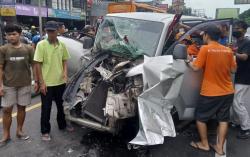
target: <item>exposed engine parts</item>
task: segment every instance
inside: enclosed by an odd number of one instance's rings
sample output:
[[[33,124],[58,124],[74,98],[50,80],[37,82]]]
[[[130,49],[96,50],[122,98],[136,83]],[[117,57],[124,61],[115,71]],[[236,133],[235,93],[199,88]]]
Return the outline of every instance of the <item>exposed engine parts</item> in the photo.
[[[135,63],[118,57],[113,56],[100,61],[92,70],[85,70],[84,72],[85,74],[83,79],[80,84],[76,97],[75,103],[72,108],[68,109],[70,110],[68,115],[72,121],[97,129],[96,127],[99,126],[99,130],[113,132],[113,131],[118,132],[120,127],[115,123],[119,120],[130,118],[136,116],[137,112],[137,97],[142,93],[143,87],[143,83],[142,76],[139,75],[131,77],[126,77],[127,73],[131,67],[135,66]]]

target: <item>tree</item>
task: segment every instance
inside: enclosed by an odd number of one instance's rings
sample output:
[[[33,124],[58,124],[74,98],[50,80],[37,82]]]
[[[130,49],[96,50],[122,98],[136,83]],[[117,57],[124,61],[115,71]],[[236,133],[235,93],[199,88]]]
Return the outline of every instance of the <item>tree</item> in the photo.
[[[250,9],[246,10],[246,11],[239,15],[239,19],[243,20],[249,24],[250,26]]]

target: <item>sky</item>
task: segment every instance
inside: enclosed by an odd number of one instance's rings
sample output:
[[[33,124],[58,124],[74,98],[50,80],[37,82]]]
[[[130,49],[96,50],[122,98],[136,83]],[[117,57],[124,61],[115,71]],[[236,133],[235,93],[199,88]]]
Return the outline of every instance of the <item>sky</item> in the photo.
[[[185,0],[186,6],[195,9],[205,9],[205,14],[209,17],[210,17],[214,18],[216,13],[216,8],[240,8],[240,12],[242,12],[248,9],[250,9],[250,4],[239,5],[235,5],[234,2],[234,0]],[[164,4],[165,3],[172,4],[172,0],[165,0]]]

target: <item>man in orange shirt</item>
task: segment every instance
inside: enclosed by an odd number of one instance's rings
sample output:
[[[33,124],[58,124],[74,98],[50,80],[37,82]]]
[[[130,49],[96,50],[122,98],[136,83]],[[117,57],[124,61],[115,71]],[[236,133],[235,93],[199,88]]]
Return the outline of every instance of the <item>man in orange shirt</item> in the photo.
[[[203,40],[207,45],[201,47],[200,51],[196,60],[191,64],[189,59],[185,62],[195,71],[204,70],[203,78],[199,101],[195,113],[196,122],[201,141],[199,142],[191,142],[191,146],[197,149],[208,151],[210,150],[210,146],[217,154],[221,155],[225,154],[223,150],[223,146],[227,135],[228,125],[230,114],[229,110],[231,105],[233,101],[234,93],[233,83],[230,75],[236,71],[236,63],[233,52],[228,48],[218,43],[220,36],[220,29],[215,25],[210,25],[204,30]],[[207,136],[207,122],[215,116],[219,122],[218,131],[218,140],[216,144],[209,146]]]

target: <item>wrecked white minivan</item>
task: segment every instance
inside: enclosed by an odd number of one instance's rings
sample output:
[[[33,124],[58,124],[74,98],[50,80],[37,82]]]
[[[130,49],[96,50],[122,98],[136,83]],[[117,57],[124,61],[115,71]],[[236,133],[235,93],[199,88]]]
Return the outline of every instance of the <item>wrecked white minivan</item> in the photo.
[[[209,22],[230,24],[230,19],[215,21],[206,21],[202,18],[156,13],[123,13],[107,15],[98,30],[93,48],[82,52],[77,52],[81,61],[81,66],[78,70],[71,78],[63,97],[64,101],[66,118],[70,121],[91,129],[108,132],[115,134],[119,132],[128,121],[128,119],[137,119],[134,121],[130,121],[131,127],[136,124],[138,128],[137,136],[129,143],[137,145],[148,145],[163,144],[165,135],[173,137],[176,135],[174,123],[172,117],[173,114],[178,114],[179,119],[183,120],[192,119],[197,98],[199,95],[202,73],[195,73],[188,69],[184,61],[187,56],[187,49],[185,45],[179,44],[180,41],[191,35],[202,43],[199,33]],[[173,41],[177,26],[180,22],[190,26],[192,28],[177,41]],[[74,47],[74,45],[66,42],[67,47]],[[76,60],[74,64],[78,64]]]

